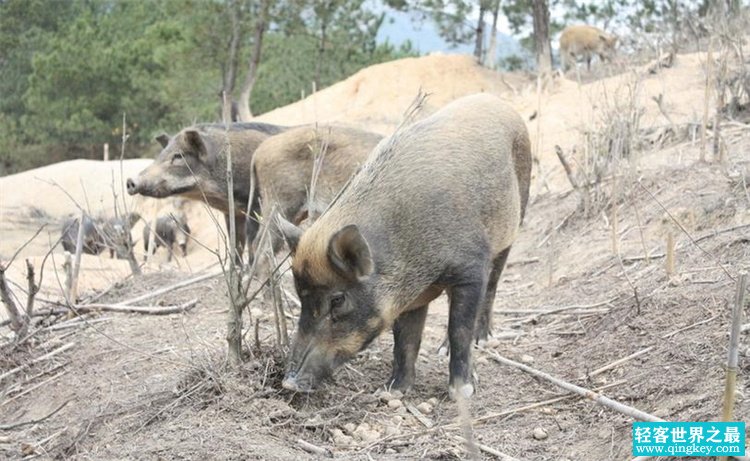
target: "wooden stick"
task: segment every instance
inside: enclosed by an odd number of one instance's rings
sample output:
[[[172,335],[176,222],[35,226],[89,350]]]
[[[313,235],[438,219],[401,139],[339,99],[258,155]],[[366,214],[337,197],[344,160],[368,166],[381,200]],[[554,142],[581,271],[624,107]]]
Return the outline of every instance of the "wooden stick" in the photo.
[[[661,336],[662,339],[667,339],[679,333],[695,327],[712,321],[720,316],[717,315],[705,320],[697,322],[687,326]]]
[[[67,373],[67,370],[64,370],[58,373],[51,377],[37,384],[14,396],[1,403],[0,404],[0,408],[11,402],[27,394],[48,383],[54,380]]]
[[[492,455],[496,457],[502,461],[519,461],[518,459],[506,454],[486,445],[479,443],[475,443],[478,449]],[[456,440],[462,443],[466,443],[466,439],[460,436],[456,436]]]
[[[501,364],[512,366],[532,375],[550,382],[558,386],[587,398],[598,404],[638,420],[654,422],[664,422],[665,420],[652,415],[637,409],[623,404],[587,389],[562,380],[543,372],[501,356],[495,352],[480,347],[480,350],[485,351],[491,359]]]
[[[709,41],[707,53],[706,70],[706,76],[704,92],[703,119],[701,124],[700,139],[700,147],[699,162],[705,162],[706,158],[706,150],[707,138],[706,133],[709,114],[709,108],[710,88],[712,65],[712,50],[713,38],[710,38]]]
[[[19,308],[15,302],[14,298],[6,281],[5,275],[6,267],[1,265],[0,266],[0,299],[6,307],[11,327],[15,335],[15,339],[18,340],[26,335],[30,318],[25,315],[24,311]]]
[[[482,416],[474,420],[474,424],[477,425],[485,422],[489,420],[522,412],[556,403],[580,396],[578,395],[572,394],[570,395],[566,395],[524,406]],[[627,380],[620,380],[615,382],[602,386],[593,389],[594,392],[598,392],[613,387],[618,386],[627,382]]]
[[[118,306],[129,305],[153,298],[172,291],[197,283],[222,275],[221,270],[212,272],[195,277],[191,279],[185,280],[161,289],[159,289],[149,293],[117,303]]]
[[[407,403],[406,408],[418,421],[426,427],[430,428],[434,426],[434,423],[413,405],[414,404]]]
[[[109,304],[92,304],[76,306],[73,310],[78,313],[86,313],[98,311],[104,311],[124,313],[133,313],[155,315],[165,315],[186,312],[197,305],[198,299],[196,298],[180,305],[176,305],[163,307],[122,305],[118,304],[113,305]]]
[[[739,338],[744,305],[744,299],[747,288],[748,272],[742,271],[739,275],[732,318],[728,356],[724,397],[723,402],[722,421],[727,422],[731,421],[733,417],[733,411],[735,396],[736,380],[738,364],[738,358]]]
[[[60,405],[47,415],[40,418],[34,419],[28,421],[18,422],[0,425],[0,430],[10,430],[27,425],[36,424],[44,421],[55,415],[71,402],[73,400],[68,400]]]
[[[68,288],[68,300],[69,304],[73,304],[77,302],[78,290],[78,282],[83,245],[84,231],[84,221],[86,217],[85,211],[82,210],[80,218],[76,243],[76,251],[72,266],[72,270],[70,280],[70,285]]]
[[[333,458],[333,454],[329,449],[319,447],[315,445],[305,441],[301,439],[297,439],[297,444],[300,448],[307,452],[312,454],[329,458]]]
[[[673,232],[669,231],[667,237],[666,263],[666,270],[667,276],[671,278],[675,273],[675,244]]]
[[[24,369],[29,367],[34,364],[47,360],[69,349],[75,345],[75,342],[70,342],[48,353],[37,358],[32,360],[26,364],[19,366],[4,373],[0,377],[0,381]]]
[[[654,345],[646,348],[629,355],[597,369],[587,374],[588,378],[591,378],[607,371],[618,366],[619,365],[633,359],[649,352],[654,349]],[[584,377],[579,378],[582,380],[586,379],[585,375]]]
[[[568,179],[570,183],[574,189],[579,189],[580,185],[576,178],[570,165],[566,158],[564,153],[562,149],[558,144],[554,148],[558,158],[564,169]]]

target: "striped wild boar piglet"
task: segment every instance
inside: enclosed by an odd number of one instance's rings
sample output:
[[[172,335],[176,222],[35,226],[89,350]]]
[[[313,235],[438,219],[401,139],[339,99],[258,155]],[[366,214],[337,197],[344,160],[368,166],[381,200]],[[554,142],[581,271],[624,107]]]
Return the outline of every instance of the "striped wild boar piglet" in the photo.
[[[278,224],[293,251],[292,271],[302,308],[283,386],[293,391],[310,392],[339,366],[350,359],[387,328],[392,327],[394,336],[393,370],[387,386],[407,391],[415,381],[415,366],[429,303],[444,291],[449,294],[450,395],[472,396],[474,387],[471,376],[471,351],[476,324],[488,328],[497,282],[522,221],[528,197],[531,164],[529,134],[521,116],[495,96],[480,94],[458,99],[428,118],[402,129],[380,143],[328,210],[305,232],[281,218]]]

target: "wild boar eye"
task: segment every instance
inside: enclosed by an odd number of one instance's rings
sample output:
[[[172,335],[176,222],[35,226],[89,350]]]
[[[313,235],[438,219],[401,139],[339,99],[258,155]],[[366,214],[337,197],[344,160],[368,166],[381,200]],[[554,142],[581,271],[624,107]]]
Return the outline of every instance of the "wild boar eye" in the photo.
[[[171,160],[171,164],[180,163],[180,162],[184,162],[185,160],[184,156],[181,154],[177,154],[173,156]]]
[[[332,310],[340,308],[344,303],[345,299],[344,295],[343,293],[339,293],[333,295],[330,300],[330,306]]]
[[[345,297],[343,293],[339,293],[333,295],[330,299],[330,311],[332,320],[336,321],[341,318],[341,316],[345,314],[342,309],[345,305]]]

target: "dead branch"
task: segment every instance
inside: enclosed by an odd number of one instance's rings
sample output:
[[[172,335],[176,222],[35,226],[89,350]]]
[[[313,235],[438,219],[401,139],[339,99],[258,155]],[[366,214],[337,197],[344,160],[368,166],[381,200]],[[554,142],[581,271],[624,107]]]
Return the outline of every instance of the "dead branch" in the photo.
[[[26,395],[44,385],[50,382],[55,380],[68,372],[64,370],[59,373],[29,388],[18,394],[17,394],[1,403],[0,404],[0,408],[23,396]]]
[[[9,288],[5,276],[6,266],[0,265],[0,298],[6,307],[12,330],[13,330],[16,340],[26,336],[28,329],[29,319],[25,312],[19,309]]]
[[[490,358],[498,363],[508,365],[519,369],[536,377],[543,379],[567,390],[585,397],[591,400],[595,403],[631,417],[638,420],[654,422],[664,422],[665,420],[618,402],[592,391],[554,377],[546,373],[506,358],[501,356],[495,352],[483,348],[479,348],[488,354]]]
[[[426,427],[430,428],[434,426],[434,423],[419,410],[413,404],[407,403],[406,408],[418,421]]]
[[[182,281],[161,289],[159,289],[149,293],[117,303],[118,306],[130,305],[165,294],[178,289],[216,277],[221,276],[221,271],[216,271],[205,274],[186,280]]]
[[[35,298],[39,290],[39,286],[35,283],[35,277],[34,268],[29,259],[26,259],[27,275],[27,282],[28,288],[26,308],[26,316],[30,318],[33,314],[33,310]]]
[[[15,374],[20,371],[29,367],[35,364],[48,360],[53,357],[69,349],[75,345],[75,342],[71,342],[64,345],[25,364],[12,369],[0,375],[0,382],[6,378]]]
[[[562,149],[559,145],[555,145],[555,152],[565,171],[567,176],[570,183],[574,189],[579,189],[580,185],[574,174],[569,162],[568,162]]]
[[[150,306],[139,306],[116,304],[97,304],[77,305],[71,309],[78,314],[100,311],[116,312],[123,313],[132,313],[154,315],[166,315],[186,312],[193,308],[197,305],[198,299],[196,298],[182,304],[164,307]]]
[[[614,368],[628,361],[638,357],[647,353],[654,349],[654,346],[650,346],[627,356],[617,360],[609,364],[599,368],[587,374],[587,376],[579,378],[582,380],[586,379],[586,377],[591,378]]]
[[[297,439],[297,444],[300,448],[307,452],[312,454],[329,458],[333,458],[333,453],[328,449],[319,447],[311,443],[305,441],[301,439]]]
[[[76,245],[76,250],[72,266],[71,275],[69,280],[70,284],[67,288],[67,300],[70,305],[77,303],[78,287],[78,280],[83,247],[84,231],[84,221],[86,217],[85,211],[82,211],[79,223]]]
[[[660,69],[665,68],[669,68],[674,64],[675,54],[672,52],[666,52],[661,54],[658,58],[650,63],[645,67],[643,72],[647,74],[656,74]]]
[[[502,461],[519,461],[518,459],[511,456],[503,453],[493,448],[483,444],[477,443],[476,445],[478,449],[484,452],[492,455],[496,457]],[[466,439],[457,435],[455,439],[462,443],[467,443]]]
[[[580,397],[580,395],[570,394],[569,395],[565,395],[551,399],[499,412],[485,415],[474,420],[474,424],[477,425],[492,419],[496,419],[502,417],[546,406],[576,397]],[[620,380],[615,382],[592,389],[592,391],[597,392],[621,385],[627,382],[627,380]],[[445,426],[446,428],[451,426]]]
[[[667,339],[679,333],[703,324],[708,323],[714,320],[720,316],[716,315],[706,320],[697,322],[666,334],[660,337],[663,339]]]
[[[27,421],[17,422],[6,424],[0,425],[0,430],[10,430],[18,428],[23,426],[37,424],[46,420],[55,415],[71,402],[73,400],[67,400],[56,408],[51,412],[45,416]]]

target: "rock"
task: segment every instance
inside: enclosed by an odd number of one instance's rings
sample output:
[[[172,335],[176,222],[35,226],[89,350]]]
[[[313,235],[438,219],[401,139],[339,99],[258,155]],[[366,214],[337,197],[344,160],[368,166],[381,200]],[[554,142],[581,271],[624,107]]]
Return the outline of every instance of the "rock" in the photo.
[[[387,391],[383,391],[381,394],[380,392],[379,399],[382,401],[387,403],[389,401],[393,399],[394,399],[394,397],[391,393]]]
[[[370,443],[375,441],[379,439],[381,437],[380,436],[379,432],[372,430],[368,431],[365,431],[360,433],[360,439],[365,442]]]
[[[428,403],[433,406],[433,408],[437,406],[438,404],[438,399],[434,397],[429,399],[428,398],[427,403]]]
[[[488,363],[487,357],[481,356],[476,359],[476,363],[479,364],[484,365]]]
[[[433,407],[430,403],[426,402],[422,402],[416,407],[420,412],[424,414],[428,414],[432,413],[433,409]]]
[[[353,423],[348,423],[344,425],[344,429],[350,434],[353,434],[356,429],[356,425]]]
[[[540,427],[536,427],[533,431],[533,438],[537,440],[544,440],[548,438],[548,434],[547,433],[544,429]]]
[[[398,399],[402,399],[404,394],[401,391],[397,390],[396,390],[391,392],[393,398]]]
[[[398,452],[395,449],[391,448],[387,448],[385,451],[386,454],[395,454]]]
[[[403,407],[403,402],[399,399],[393,399],[389,401],[388,402],[388,407],[393,409],[397,409],[401,407]]]
[[[394,426],[387,426],[385,429],[385,435],[388,436],[393,436],[398,434],[401,432],[399,428]]]
[[[403,415],[407,413],[407,411],[406,407],[402,405],[401,407],[396,408],[396,414]]]
[[[403,423],[404,421],[403,416],[397,414],[393,416],[392,420],[394,424],[399,425]]]
[[[497,348],[499,345],[500,347],[500,342],[498,338],[492,337],[488,339],[486,345],[487,348]]]
[[[534,362],[534,357],[530,355],[526,354],[525,354],[520,357],[520,362],[526,364],[530,364]]]

